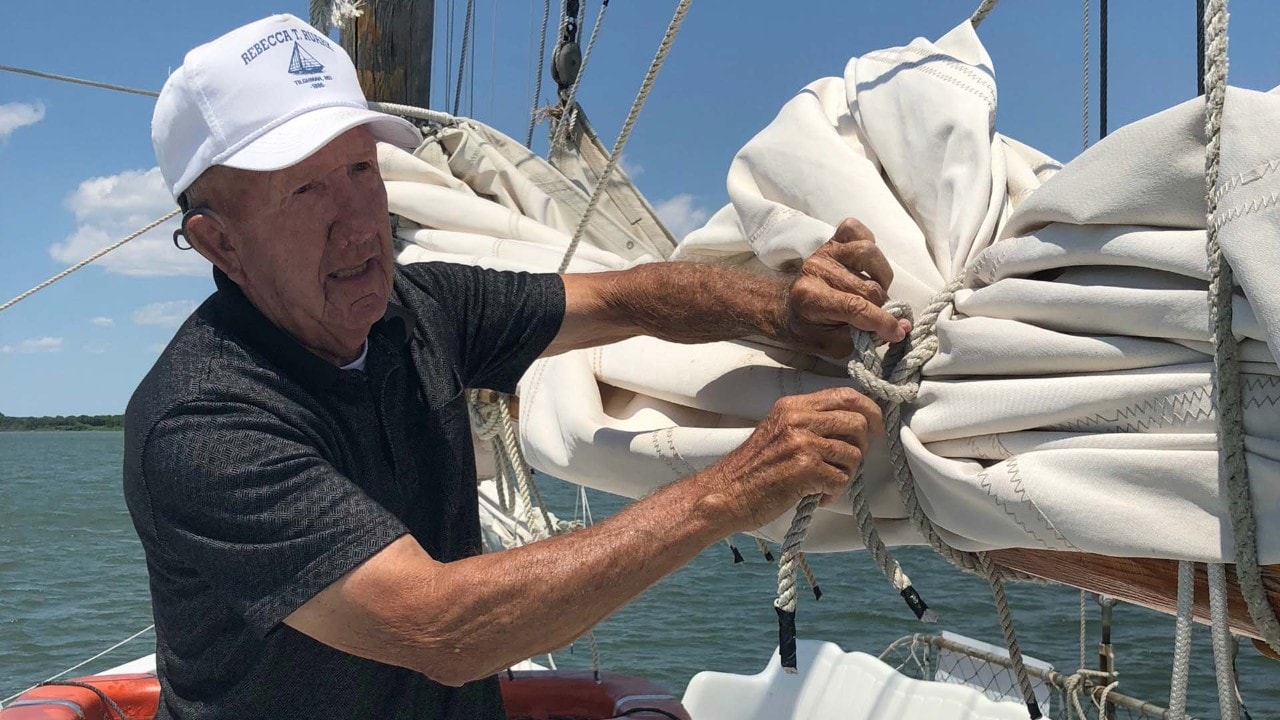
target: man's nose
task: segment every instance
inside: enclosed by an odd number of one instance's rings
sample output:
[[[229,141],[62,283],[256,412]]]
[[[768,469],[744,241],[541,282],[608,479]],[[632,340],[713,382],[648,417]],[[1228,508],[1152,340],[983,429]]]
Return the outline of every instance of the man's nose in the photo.
[[[366,242],[378,236],[379,221],[384,219],[377,209],[377,204],[355,179],[348,178],[339,184],[338,190],[333,198],[336,212],[332,229],[333,239],[344,244]]]

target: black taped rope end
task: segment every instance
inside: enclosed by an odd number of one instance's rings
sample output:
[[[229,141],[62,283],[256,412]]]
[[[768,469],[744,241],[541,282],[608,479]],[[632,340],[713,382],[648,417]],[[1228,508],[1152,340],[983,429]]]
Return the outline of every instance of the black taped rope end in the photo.
[[[733,560],[733,564],[739,564],[744,562],[744,559],[741,553],[737,547],[731,545],[730,548],[732,552]]]
[[[930,623],[937,622],[939,617],[928,606],[912,585],[908,585],[899,592],[901,596],[919,621]]]
[[[812,587],[813,593],[815,597],[815,600],[821,600],[823,596],[823,592],[819,586],[815,584]]]
[[[797,674],[797,649],[795,619],[795,612],[785,610],[775,605],[775,609],[779,619],[779,652],[781,664],[784,671],[789,674]]]
[[[764,552],[764,557],[766,561],[772,563],[775,559],[771,551],[766,549]]]
[[[1028,701],[1026,704],[1029,714],[1031,720],[1039,720],[1044,717],[1038,705],[1038,702],[1033,699]]]

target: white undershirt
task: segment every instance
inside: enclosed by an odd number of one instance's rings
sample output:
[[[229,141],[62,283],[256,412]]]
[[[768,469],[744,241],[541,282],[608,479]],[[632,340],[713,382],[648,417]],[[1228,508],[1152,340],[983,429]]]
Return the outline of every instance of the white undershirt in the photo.
[[[358,358],[348,364],[341,367],[342,370],[358,370],[363,371],[365,367],[368,350],[368,340],[366,339],[363,345],[361,353]]]

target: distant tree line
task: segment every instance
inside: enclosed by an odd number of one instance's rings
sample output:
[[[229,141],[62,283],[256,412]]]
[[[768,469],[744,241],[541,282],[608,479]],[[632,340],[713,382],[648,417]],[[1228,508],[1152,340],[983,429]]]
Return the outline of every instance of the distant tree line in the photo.
[[[89,415],[35,417],[9,417],[0,412],[0,431],[31,431],[35,430],[52,431],[111,430],[123,430],[124,415]]]

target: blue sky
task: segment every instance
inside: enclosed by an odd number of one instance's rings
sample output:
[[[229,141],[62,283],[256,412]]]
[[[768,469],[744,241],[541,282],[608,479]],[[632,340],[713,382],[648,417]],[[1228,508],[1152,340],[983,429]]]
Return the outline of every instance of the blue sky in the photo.
[[[724,175],[732,155],[802,86],[819,77],[840,74],[848,57],[922,37],[937,38],[969,15],[977,0],[896,0],[892,2],[705,0],[695,3],[624,156],[633,177],[678,232],[695,227],[725,201]],[[0,303],[171,208],[154,168],[149,132],[152,100],[0,72]],[[176,252],[163,232],[156,232],[0,314],[0,412],[10,415],[118,413],[185,315],[213,290],[207,267],[194,253]],[[149,0],[116,4],[75,0],[7,4],[0,62],[156,91],[188,49],[241,24],[275,12],[307,13],[307,2]],[[1081,149],[1081,4],[1075,1],[1006,0],[979,31],[994,60],[1000,95],[997,128],[1066,161]],[[1113,129],[1195,95],[1194,0],[1111,2],[1109,120]],[[524,137],[534,74],[532,35],[540,18],[542,0],[478,0],[474,79],[464,91],[463,110],[515,137]],[[675,5],[674,0],[613,0],[580,96],[601,136],[613,139]],[[1232,1],[1230,81],[1260,91],[1280,85],[1280,60],[1274,45],[1280,26],[1280,4],[1270,0]],[[454,10],[453,66],[456,70],[464,0],[439,0],[432,106],[443,107],[447,14]],[[1094,48],[1091,108],[1096,138],[1097,52]],[[599,0],[589,0],[587,28],[594,22]],[[545,127],[538,128],[538,143],[545,147]],[[555,90],[545,81],[544,104]]]

